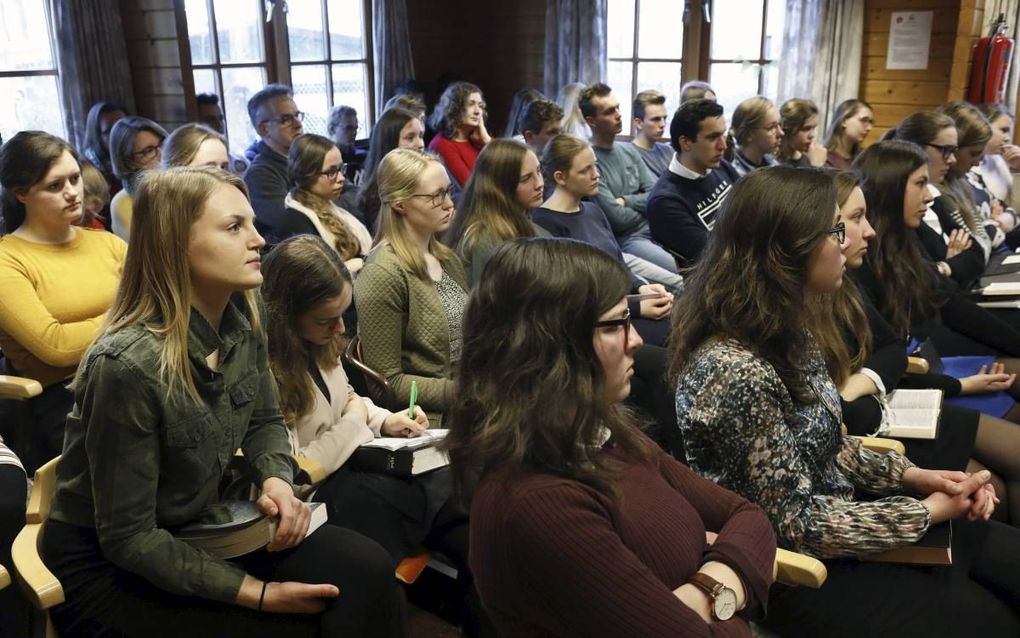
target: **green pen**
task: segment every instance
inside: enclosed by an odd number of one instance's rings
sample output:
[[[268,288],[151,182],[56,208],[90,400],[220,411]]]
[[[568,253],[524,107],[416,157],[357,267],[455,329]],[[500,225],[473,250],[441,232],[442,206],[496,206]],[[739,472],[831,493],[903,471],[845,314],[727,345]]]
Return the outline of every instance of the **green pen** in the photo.
[[[413,420],[415,417],[415,406],[417,398],[418,392],[418,388],[416,380],[413,379],[410,392],[410,398],[408,412],[409,417]]]

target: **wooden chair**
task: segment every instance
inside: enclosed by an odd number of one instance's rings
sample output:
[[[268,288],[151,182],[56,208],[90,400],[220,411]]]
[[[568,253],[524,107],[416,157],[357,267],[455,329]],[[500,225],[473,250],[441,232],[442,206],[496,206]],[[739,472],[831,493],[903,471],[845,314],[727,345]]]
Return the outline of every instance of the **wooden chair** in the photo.
[[[16,538],[12,547],[13,562],[18,580],[26,597],[35,608],[45,613],[46,637],[55,637],[56,635],[49,618],[48,610],[64,601],[64,593],[60,582],[44,564],[39,553],[39,547],[56,487],[56,472],[60,457],[58,456],[45,464],[36,471],[26,514],[26,524]]]
[[[11,576],[9,571],[2,565],[0,565],[0,590],[4,589],[11,584]]]
[[[930,367],[928,361],[921,357],[909,356],[906,371],[909,374],[928,374]]]
[[[398,410],[402,408],[398,404],[395,392],[385,377],[364,363],[360,340],[359,336],[354,336],[349,341],[343,353],[343,362],[349,366],[349,371],[353,369],[362,375],[365,381],[365,385],[369,395],[376,404],[391,410]]]

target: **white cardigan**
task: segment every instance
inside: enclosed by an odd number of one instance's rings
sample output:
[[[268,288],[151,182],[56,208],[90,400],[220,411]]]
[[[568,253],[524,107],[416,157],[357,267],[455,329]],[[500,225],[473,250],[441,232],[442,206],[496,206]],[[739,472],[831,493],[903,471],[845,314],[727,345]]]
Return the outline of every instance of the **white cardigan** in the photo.
[[[331,203],[332,208],[335,214],[348,228],[359,242],[361,255],[367,255],[372,245],[372,236],[366,227],[353,215],[347,211]],[[315,227],[321,238],[327,242],[331,247],[335,246],[336,236],[324,226],[316,213],[296,200],[288,193],[285,199],[285,206],[293,209],[305,215]]]
[[[374,405],[370,399],[362,397],[367,409],[367,422],[353,415],[341,416],[343,409],[354,394],[342,366],[338,364],[331,372],[320,371],[330,394],[329,402],[313,381],[315,400],[313,410],[301,418],[292,427],[288,427],[288,436],[292,453],[306,457],[316,462],[324,468],[328,474],[332,474],[345,463],[357,447],[381,435],[381,428],[385,419],[393,413]]]

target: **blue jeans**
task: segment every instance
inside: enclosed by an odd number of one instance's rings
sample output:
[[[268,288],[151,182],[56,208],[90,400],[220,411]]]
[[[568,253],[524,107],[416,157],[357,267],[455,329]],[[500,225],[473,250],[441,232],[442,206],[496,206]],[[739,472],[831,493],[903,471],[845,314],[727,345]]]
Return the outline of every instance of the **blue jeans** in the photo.
[[[617,237],[622,252],[631,254],[675,274],[677,270],[676,261],[670,253],[652,239],[649,228],[646,226],[625,236]]]

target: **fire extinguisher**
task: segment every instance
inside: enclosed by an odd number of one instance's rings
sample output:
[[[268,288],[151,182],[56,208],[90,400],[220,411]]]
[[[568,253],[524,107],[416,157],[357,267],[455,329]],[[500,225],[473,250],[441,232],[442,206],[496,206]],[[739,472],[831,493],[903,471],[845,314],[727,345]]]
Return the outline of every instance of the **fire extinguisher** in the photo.
[[[1014,44],[1013,40],[1003,35],[1006,27],[1004,14],[1000,13],[995,22],[992,34],[981,38],[975,48],[969,86],[968,101],[974,104],[989,103],[999,103],[1004,101],[1007,74],[1012,56]]]

